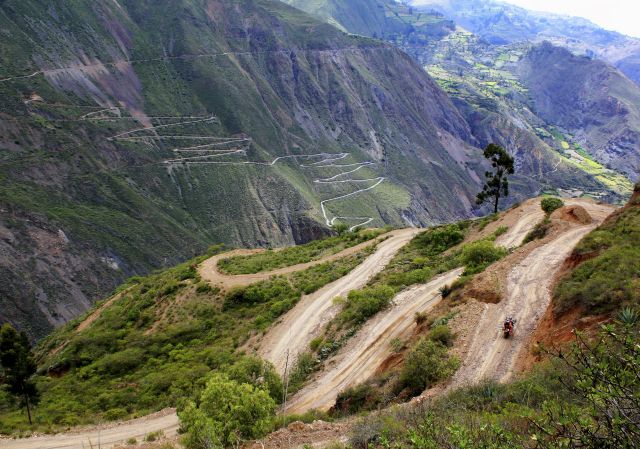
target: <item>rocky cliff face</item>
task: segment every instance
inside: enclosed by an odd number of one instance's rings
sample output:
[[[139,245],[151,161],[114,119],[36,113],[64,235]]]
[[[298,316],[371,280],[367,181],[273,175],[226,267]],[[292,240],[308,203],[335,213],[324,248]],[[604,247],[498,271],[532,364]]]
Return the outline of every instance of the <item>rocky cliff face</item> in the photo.
[[[0,90],[0,278],[0,321],[8,321],[37,337],[79,313],[125,278],[190,257],[214,243],[276,245],[304,241],[327,232],[327,223],[426,224],[470,215],[481,168],[468,125],[448,97],[414,61],[391,46],[345,34],[279,2],[215,0],[81,2],[8,0],[2,3]]]

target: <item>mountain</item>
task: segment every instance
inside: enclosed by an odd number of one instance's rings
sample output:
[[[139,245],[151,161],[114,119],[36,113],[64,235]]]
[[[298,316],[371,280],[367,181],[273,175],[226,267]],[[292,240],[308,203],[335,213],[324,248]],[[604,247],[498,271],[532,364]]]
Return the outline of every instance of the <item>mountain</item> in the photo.
[[[537,114],[549,123],[554,123],[566,130],[600,162],[625,174],[633,180],[639,179],[640,173],[640,88],[617,70],[603,62],[573,55],[568,50],[544,43],[527,52],[517,69],[523,83],[527,88],[532,99],[533,107]]]
[[[574,57],[567,50],[555,52],[556,60],[530,64],[527,55],[537,54],[533,49],[537,45],[532,34],[513,29],[513,43],[501,44],[459,28],[448,17],[437,11],[438,5],[415,7],[390,0],[383,2],[388,24],[399,20],[408,27],[401,30],[394,26],[382,32],[372,25],[380,36],[405,51],[421,63],[430,74],[452,98],[470,126],[472,134],[481,147],[491,142],[497,142],[517,152],[519,167],[533,167],[542,159],[557,161],[543,175],[553,177],[555,168],[567,164],[593,176],[604,185],[625,197],[631,192],[632,184],[627,178],[638,179],[637,155],[640,148],[640,142],[636,130],[639,124],[636,113],[640,88],[612,67],[598,60]],[[558,100],[571,91],[573,109],[568,115],[580,118],[578,126],[567,126],[564,114],[568,110],[566,101],[551,102],[544,111],[534,92],[541,87],[533,81],[533,77],[547,81],[551,79],[564,80],[565,86],[547,86],[548,98]],[[366,17],[361,4],[343,2],[342,16],[331,16],[333,21],[344,21],[343,26],[353,21],[353,17]],[[299,0],[294,3],[312,13],[322,2],[325,12],[334,1],[315,2]],[[593,195],[604,194],[573,180],[574,192],[586,191]],[[474,20],[475,9],[463,9],[463,20]],[[380,1],[369,1],[369,10],[380,11]],[[594,117],[587,131],[580,127]],[[608,104],[626,105],[618,109]],[[444,12],[453,14],[449,9],[440,7]],[[350,11],[344,10],[348,4],[352,6]],[[576,67],[576,61],[581,61],[580,67]]]
[[[600,58],[617,67],[631,79],[640,84],[640,39],[626,36],[617,32],[606,30],[587,20],[582,18],[532,11],[500,1],[488,0],[434,0],[420,2],[420,8],[435,9],[469,31],[477,34],[490,43],[500,45],[526,41],[537,42],[548,41],[571,50],[577,54]]]
[[[441,88],[409,57],[387,44],[347,34],[277,1],[186,0],[174,1],[53,2],[8,0],[1,3],[0,88],[0,321],[8,321],[37,338],[81,312],[126,278],[187,259],[214,243],[281,246],[326,235],[330,224],[426,224],[470,216],[484,168],[468,124]],[[530,182],[525,170],[516,181],[514,201],[536,193],[549,183]],[[570,185],[571,172],[557,182]]]

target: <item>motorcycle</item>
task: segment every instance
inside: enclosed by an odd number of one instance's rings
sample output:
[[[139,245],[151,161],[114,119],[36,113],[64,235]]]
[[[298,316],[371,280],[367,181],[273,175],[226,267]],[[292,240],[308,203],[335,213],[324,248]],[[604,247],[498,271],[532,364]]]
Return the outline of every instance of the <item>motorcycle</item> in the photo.
[[[516,322],[517,321],[511,318],[507,318],[504,323],[503,326],[503,335],[505,339],[507,339],[513,336]]]

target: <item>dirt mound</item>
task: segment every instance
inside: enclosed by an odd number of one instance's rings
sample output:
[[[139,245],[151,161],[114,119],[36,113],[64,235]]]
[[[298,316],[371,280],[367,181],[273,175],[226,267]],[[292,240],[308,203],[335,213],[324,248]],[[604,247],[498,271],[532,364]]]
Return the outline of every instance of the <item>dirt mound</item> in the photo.
[[[249,443],[244,446],[245,449],[285,449],[305,447],[324,447],[329,444],[336,442],[344,443],[350,423],[346,421],[331,423],[317,420],[310,424],[306,424],[298,421],[290,424],[285,428],[282,428],[271,433],[264,440]]]
[[[593,223],[593,219],[584,207],[577,205],[569,205],[558,209],[551,214],[551,218],[556,219],[562,220],[585,225]]]

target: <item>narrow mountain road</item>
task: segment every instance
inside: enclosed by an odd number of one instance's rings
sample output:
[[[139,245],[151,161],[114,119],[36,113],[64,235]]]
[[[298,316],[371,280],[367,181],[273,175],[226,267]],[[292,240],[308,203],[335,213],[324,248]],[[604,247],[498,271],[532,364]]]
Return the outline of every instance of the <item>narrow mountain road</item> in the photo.
[[[293,397],[287,406],[286,413],[303,413],[311,409],[328,410],[335,402],[338,393],[348,387],[364,381],[374,374],[382,362],[387,358],[391,351],[389,344],[395,338],[401,338],[409,336],[416,325],[414,316],[418,312],[427,312],[441,301],[440,288],[451,283],[460,276],[464,269],[460,268],[439,276],[428,283],[409,288],[396,296],[391,307],[368,321],[365,325],[339,352],[332,361],[332,366],[320,374],[302,390]]]
[[[507,212],[504,217],[505,224],[509,225],[507,232],[496,239],[496,244],[506,248],[513,248],[519,246],[527,235],[535,226],[535,225],[545,218],[545,214],[540,206],[540,199],[535,199],[524,202],[521,206],[514,210]]]
[[[123,422],[87,430],[82,430],[54,435],[48,435],[23,439],[0,439],[0,448],[7,449],[85,449],[92,448],[109,449],[117,445],[123,445],[129,438],[135,438],[138,442],[142,442],[145,436],[152,432],[161,431],[165,437],[176,437],[179,426],[179,421],[174,409],[167,409],[157,413],[133,420]]]
[[[332,303],[334,298],[346,295],[349,291],[363,287],[370,279],[387,265],[399,250],[415,236],[421,230],[417,229],[402,229],[391,232],[389,238],[378,245],[376,251],[361,264],[345,276],[327,285],[314,293],[304,296],[297,305],[284,316],[281,321],[270,329],[260,342],[259,354],[264,358],[272,362],[280,374],[284,373],[288,358],[290,368],[298,355],[308,350],[310,341],[316,336],[326,323],[332,319],[340,309]]]
[[[392,239],[399,234],[404,235],[405,229],[384,234],[376,238],[345,249],[335,254],[329,255],[320,259],[308,262],[290,266],[266,272],[262,272],[250,274],[232,275],[221,272],[218,268],[218,261],[236,256],[244,256],[258,253],[264,250],[256,249],[241,249],[216,255],[204,261],[199,267],[200,276],[212,284],[221,286],[227,288],[249,285],[260,281],[267,280],[273,276],[288,274],[304,270],[313,266],[332,261],[338,260],[358,252],[387,238]]]
[[[551,301],[551,290],[553,279],[563,263],[580,240],[615,209],[610,206],[582,200],[568,200],[567,205],[579,205],[585,208],[595,221],[589,225],[577,225],[562,233],[546,244],[534,250],[521,262],[511,269],[507,277],[507,297],[498,304],[485,304],[483,312],[470,344],[466,358],[448,388],[450,390],[486,379],[504,381],[510,378],[520,352],[525,348],[540,319],[546,311]],[[514,336],[508,340],[504,338],[501,331],[501,324],[507,315],[517,319]]]

